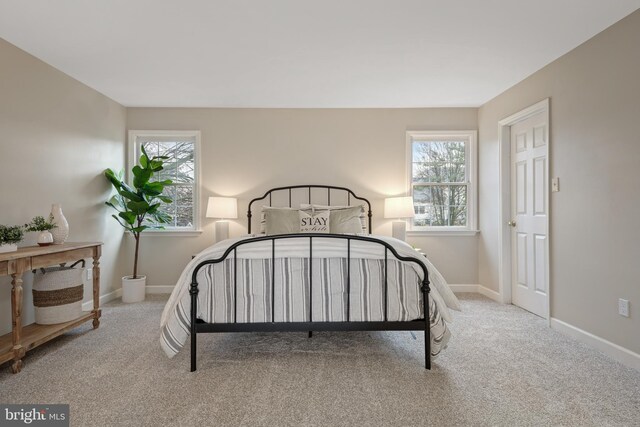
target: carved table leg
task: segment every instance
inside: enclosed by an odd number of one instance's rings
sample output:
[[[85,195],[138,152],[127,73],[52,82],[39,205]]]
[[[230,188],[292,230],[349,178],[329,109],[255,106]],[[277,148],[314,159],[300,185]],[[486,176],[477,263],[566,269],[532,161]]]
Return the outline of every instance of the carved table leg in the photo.
[[[100,326],[100,321],[101,311],[99,307],[100,289],[100,266],[101,246],[94,247],[93,262],[93,309],[92,311],[94,315],[93,324],[93,328],[96,329]]]
[[[12,349],[14,358],[13,359],[12,369],[13,373],[20,373],[22,366],[22,358],[25,354],[25,350],[21,344],[22,322],[21,316],[22,312],[23,293],[22,282],[22,272],[11,274],[12,280],[11,300],[12,312],[12,339],[13,347]]]
[[[21,372],[23,364],[22,360],[15,360],[11,366],[12,373],[16,374]]]

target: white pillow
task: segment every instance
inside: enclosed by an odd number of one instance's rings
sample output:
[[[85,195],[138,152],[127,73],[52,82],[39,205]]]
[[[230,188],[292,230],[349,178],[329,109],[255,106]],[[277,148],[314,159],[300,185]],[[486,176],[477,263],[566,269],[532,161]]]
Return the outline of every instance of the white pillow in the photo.
[[[301,210],[299,211],[300,229],[301,233],[330,233],[330,213],[328,210],[324,211],[320,211],[313,214],[309,214]]]

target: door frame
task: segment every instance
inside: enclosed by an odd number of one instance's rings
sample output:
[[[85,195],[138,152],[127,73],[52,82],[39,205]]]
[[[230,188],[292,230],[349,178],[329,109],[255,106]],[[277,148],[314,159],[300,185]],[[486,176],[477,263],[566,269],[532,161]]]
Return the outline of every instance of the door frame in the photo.
[[[546,145],[547,167],[545,176],[547,188],[545,203],[547,207],[546,227],[547,233],[546,252],[547,256],[546,265],[546,274],[547,292],[546,305],[547,321],[551,319],[550,310],[550,295],[551,291],[550,274],[550,206],[549,202],[550,184],[550,125],[550,97],[503,119],[498,122],[499,150],[499,204],[500,208],[499,215],[499,266],[498,275],[500,299],[503,303],[512,304],[511,275],[512,271],[511,230],[507,224],[511,219],[511,126],[532,116],[541,113],[545,114],[547,123],[546,130]]]

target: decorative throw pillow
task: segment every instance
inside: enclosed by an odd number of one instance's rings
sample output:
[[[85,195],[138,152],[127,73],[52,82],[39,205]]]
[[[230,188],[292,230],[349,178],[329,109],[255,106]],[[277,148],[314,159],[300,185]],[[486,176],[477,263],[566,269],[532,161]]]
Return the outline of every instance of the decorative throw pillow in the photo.
[[[365,212],[365,205],[349,206],[331,206],[321,205],[301,204],[300,209],[308,209],[312,208],[314,212],[318,210],[329,210],[331,213],[330,217],[331,233],[354,233],[359,234],[368,232],[367,222]],[[353,218],[357,218],[357,221]]]
[[[301,210],[299,213],[299,231],[302,233],[330,233],[330,211],[319,211],[312,214],[309,214]]]

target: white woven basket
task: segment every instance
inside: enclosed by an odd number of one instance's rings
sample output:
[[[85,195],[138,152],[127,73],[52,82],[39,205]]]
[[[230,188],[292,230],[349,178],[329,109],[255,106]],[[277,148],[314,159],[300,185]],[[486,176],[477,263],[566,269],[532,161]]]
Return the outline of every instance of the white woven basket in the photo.
[[[82,315],[83,286],[84,260],[81,260],[83,268],[73,268],[77,263],[69,267],[54,267],[34,271],[33,296],[36,323],[47,325],[67,322],[76,319]]]

